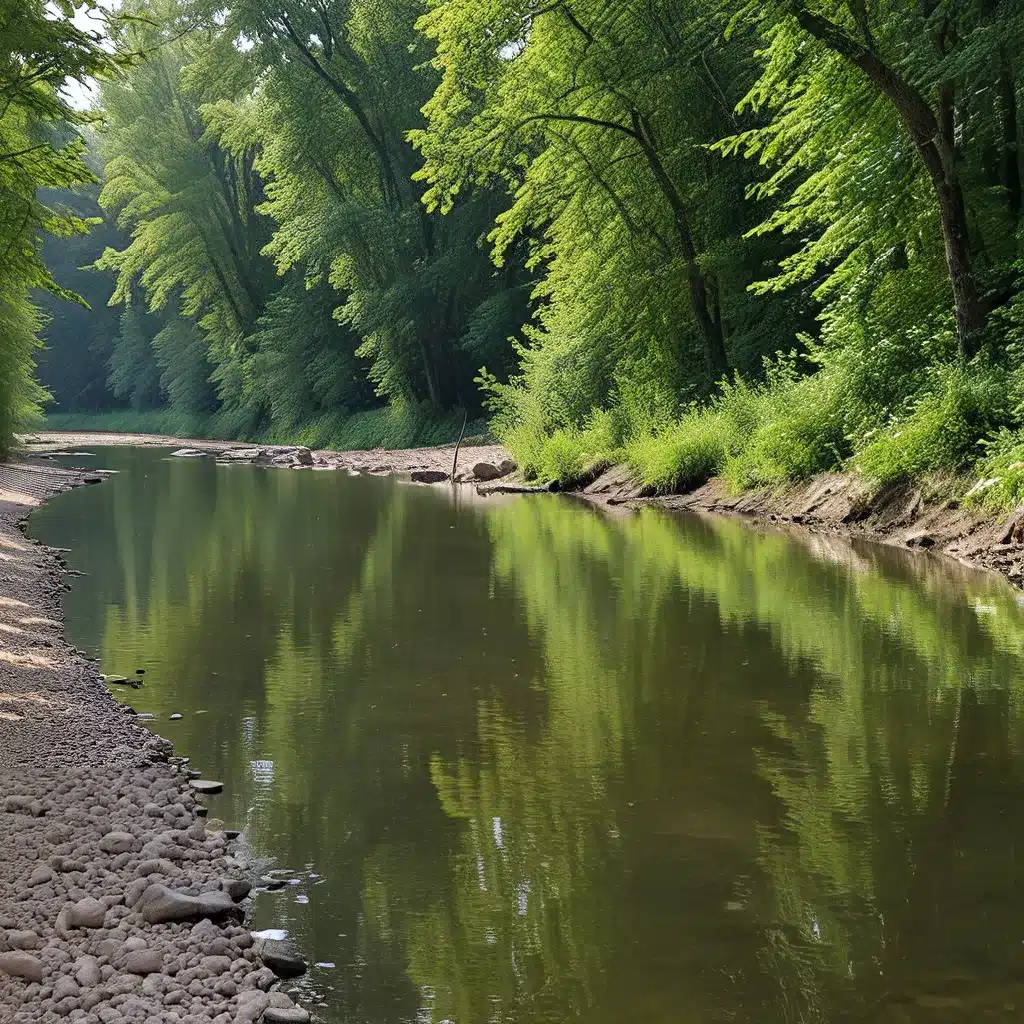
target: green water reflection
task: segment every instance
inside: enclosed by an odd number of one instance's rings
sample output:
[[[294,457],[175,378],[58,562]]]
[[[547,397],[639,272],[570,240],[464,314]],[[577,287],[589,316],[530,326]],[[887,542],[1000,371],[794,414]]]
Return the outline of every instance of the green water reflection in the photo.
[[[164,458],[164,453],[109,449],[94,460],[122,471],[108,484],[63,496],[33,517],[31,533],[63,548],[85,573],[65,599],[70,637],[115,673],[147,668],[143,690],[120,691],[205,772],[228,783],[212,812],[245,829],[256,855],[293,872],[296,884],[257,899],[256,925],[286,929],[314,962],[310,993],[327,1022],[784,1022],[1024,1020],[1024,670],[1024,610],[999,581],[893,551],[654,512],[615,518],[550,495],[502,500],[331,473],[267,471]]]

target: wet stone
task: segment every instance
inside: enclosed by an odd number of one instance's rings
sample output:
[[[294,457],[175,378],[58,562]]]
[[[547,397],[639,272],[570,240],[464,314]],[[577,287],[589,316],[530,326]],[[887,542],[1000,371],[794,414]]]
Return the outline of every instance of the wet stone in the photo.
[[[194,791],[202,794],[211,795],[223,792],[223,783],[216,781],[196,778],[190,780],[189,785]]]

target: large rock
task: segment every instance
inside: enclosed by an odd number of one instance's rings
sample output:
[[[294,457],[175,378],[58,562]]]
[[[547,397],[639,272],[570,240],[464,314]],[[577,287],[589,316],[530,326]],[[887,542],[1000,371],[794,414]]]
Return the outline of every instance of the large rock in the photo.
[[[280,978],[288,978],[297,977],[305,973],[306,965],[302,958],[284,941],[271,939],[262,940],[259,952],[264,964],[268,967]]]
[[[10,952],[0,953],[0,974],[22,978],[29,982],[41,982],[43,977],[43,965],[40,959],[24,951],[14,951]]]
[[[147,949],[132,951],[127,955],[124,966],[126,972],[132,974],[143,976],[159,973],[163,966],[163,957],[158,951]]]
[[[189,786],[196,792],[207,795],[213,795],[223,792],[223,783],[213,780],[193,779],[189,781]]]
[[[77,928],[95,929],[102,928],[107,911],[107,905],[95,898],[84,898],[68,908],[67,923],[70,927]]]
[[[262,1017],[264,1024],[306,1024],[310,1019],[310,1013],[297,1005],[286,1008],[282,1007],[268,1006]]]
[[[134,907],[148,923],[161,923],[171,921],[193,921],[205,918],[215,919],[238,912],[232,899],[227,893],[219,891],[203,893],[199,896],[191,896],[185,893],[172,890],[157,882],[147,888]]]
[[[177,450],[172,453],[172,456],[183,458],[198,458],[206,456],[208,452],[195,448],[186,447]]]
[[[429,484],[433,484],[443,482],[449,479],[448,474],[442,471],[436,470],[418,470],[411,473],[411,479],[415,482]]]
[[[473,467],[472,472],[475,478],[481,481],[490,481],[501,478],[504,474],[499,467],[487,462],[478,462]]]

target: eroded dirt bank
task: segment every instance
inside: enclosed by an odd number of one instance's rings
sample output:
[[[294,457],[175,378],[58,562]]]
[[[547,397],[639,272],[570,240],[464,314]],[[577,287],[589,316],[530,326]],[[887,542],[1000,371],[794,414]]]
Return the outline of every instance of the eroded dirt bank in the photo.
[[[276,986],[277,974],[290,971],[286,951],[254,940],[242,923],[248,886],[242,853],[232,848],[233,835],[214,823],[207,827],[184,760],[172,756],[171,743],[149,732],[133,713],[112,699],[93,664],[68,645],[63,636],[60,602],[65,576],[59,553],[26,539],[18,527],[30,511],[49,496],[92,475],[44,465],[0,465],[0,1021],[188,1024],[307,1021],[310,1015]]]
[[[670,509],[733,515],[759,521],[790,525],[814,532],[864,537],[903,548],[942,554],[968,565],[998,572],[1019,587],[1024,585],[1024,509],[994,517],[979,510],[965,509],[956,502],[929,498],[913,485],[892,486],[878,491],[855,473],[827,473],[801,484],[777,490],[761,489],[735,494],[718,478],[688,493],[646,499],[627,471],[618,467],[605,472],[580,492],[590,499],[614,506],[638,507],[649,504]]]

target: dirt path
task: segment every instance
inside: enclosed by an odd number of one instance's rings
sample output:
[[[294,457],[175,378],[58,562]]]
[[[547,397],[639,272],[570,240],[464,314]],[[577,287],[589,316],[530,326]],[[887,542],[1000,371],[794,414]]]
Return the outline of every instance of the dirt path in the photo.
[[[90,475],[43,465],[0,465],[0,1021],[183,1024],[306,1021],[310,1016],[282,992],[272,991],[276,948],[256,942],[242,923],[248,884],[230,837],[217,822],[206,826],[183,759],[172,758],[170,743],[150,733],[131,711],[113,700],[93,664],[68,645],[63,636],[60,594],[66,584],[60,554],[25,538],[18,524],[49,495],[83,482]]]

